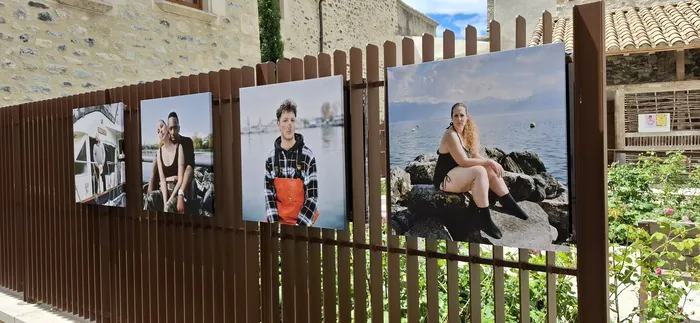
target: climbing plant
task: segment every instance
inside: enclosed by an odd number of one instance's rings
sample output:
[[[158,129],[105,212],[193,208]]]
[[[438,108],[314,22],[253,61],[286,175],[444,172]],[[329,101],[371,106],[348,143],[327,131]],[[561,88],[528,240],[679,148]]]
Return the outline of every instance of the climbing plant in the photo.
[[[279,0],[259,0],[258,3],[260,46],[261,58],[261,62],[276,62],[278,59],[283,58],[284,49],[284,45],[282,41],[280,22],[281,17],[280,13]]]

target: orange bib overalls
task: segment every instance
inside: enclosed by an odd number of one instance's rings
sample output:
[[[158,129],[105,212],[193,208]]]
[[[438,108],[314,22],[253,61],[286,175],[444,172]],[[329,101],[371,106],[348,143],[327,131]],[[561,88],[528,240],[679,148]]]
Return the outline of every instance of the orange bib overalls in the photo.
[[[279,218],[279,223],[290,225],[296,225],[299,214],[304,205],[305,199],[305,194],[304,185],[300,175],[301,169],[301,165],[304,162],[299,161],[297,164],[296,170],[294,178],[286,178],[280,177],[279,169],[275,166],[278,176],[274,180],[274,185],[277,197],[277,207]],[[315,224],[320,212],[316,209],[312,221],[312,225]],[[277,159],[275,163],[277,166]]]

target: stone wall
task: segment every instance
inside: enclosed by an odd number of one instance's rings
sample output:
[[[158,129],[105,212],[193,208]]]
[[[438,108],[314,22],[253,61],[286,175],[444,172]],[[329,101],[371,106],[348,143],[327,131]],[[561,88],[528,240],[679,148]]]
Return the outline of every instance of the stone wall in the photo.
[[[687,80],[696,80],[700,79],[700,49],[694,49],[690,50],[685,50],[685,72]]]
[[[33,101],[154,80],[255,64],[260,60],[257,4],[250,0],[209,0],[206,15],[186,7],[159,6],[152,0],[111,0],[112,8],[104,13],[89,11],[48,0],[0,0],[0,106],[7,106],[29,101]],[[166,13],[167,8],[178,11],[183,14]]]
[[[622,55],[608,56],[606,64],[607,85],[635,84],[672,81],[676,80],[676,59],[674,50],[649,54],[635,54],[626,56]]]
[[[329,53],[337,49],[349,52],[351,46],[363,48],[370,43],[381,46],[385,40],[393,40],[397,30],[397,0],[358,1],[336,0],[323,0],[323,51]],[[301,58],[305,55],[317,55],[321,52],[320,39],[320,25],[318,0],[284,0],[282,26],[282,37],[285,48],[284,57],[297,57]]]

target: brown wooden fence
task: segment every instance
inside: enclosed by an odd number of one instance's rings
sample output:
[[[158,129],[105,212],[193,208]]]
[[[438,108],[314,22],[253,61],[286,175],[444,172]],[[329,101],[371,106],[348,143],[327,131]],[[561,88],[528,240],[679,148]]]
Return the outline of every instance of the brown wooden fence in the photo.
[[[446,312],[450,322],[460,322],[459,263],[468,263],[471,322],[482,321],[481,294],[480,276],[483,267],[494,268],[494,321],[505,322],[505,293],[519,293],[521,322],[530,322],[530,274],[546,273],[548,322],[557,322],[556,284],[558,275],[577,276],[580,322],[607,322],[607,227],[605,183],[605,149],[603,5],[599,2],[574,8],[575,60],[575,154],[574,173],[576,180],[574,206],[577,217],[577,268],[555,267],[556,254],[548,252],[545,266],[531,263],[529,250],[520,250],[518,260],[505,260],[502,247],[493,247],[493,258],[482,258],[477,244],[468,245],[468,256],[459,252],[459,243],[426,239],[425,248],[419,248],[419,239],[388,235],[381,221],[381,172],[386,162],[378,140],[365,140],[362,129],[362,87],[366,88],[370,137],[380,134],[379,98],[386,94],[379,65],[379,47],[371,45],[361,49],[290,60],[144,83],[14,106],[0,109],[0,274],[0,285],[23,293],[26,300],[47,303],[59,309],[102,322],[344,322],[421,321],[420,300],[427,299],[427,321],[436,322]],[[350,232],[242,222],[239,104],[239,88],[343,74],[350,96],[353,173],[353,210],[365,210],[365,195],[369,194],[369,223],[357,215]],[[212,91],[217,196],[214,218],[178,216],[140,210],[140,100],[196,93]],[[125,105],[125,139],[128,204],[125,209],[98,207],[73,203],[72,140],[72,108],[123,101]],[[505,268],[519,269],[519,291],[505,290],[503,277]],[[397,66],[396,45],[390,41],[383,45],[385,67]],[[444,32],[444,59],[454,58],[454,32]],[[476,29],[467,26],[466,55],[476,55]],[[492,21],[490,28],[491,51],[500,50],[500,25]],[[403,39],[403,64],[413,64],[413,40]],[[526,45],[525,19],[517,17],[517,48]],[[425,61],[433,60],[433,37],[425,35],[422,52]],[[419,295],[419,261],[425,263],[427,295]],[[447,285],[438,287],[438,259],[447,262]],[[545,43],[552,42],[552,17],[545,12]],[[364,171],[364,142],[368,143],[368,175]],[[406,260],[406,273],[398,271],[400,260]],[[369,192],[365,192],[364,177],[369,177]],[[446,243],[447,253],[437,251]],[[364,64],[367,82],[362,83]]]

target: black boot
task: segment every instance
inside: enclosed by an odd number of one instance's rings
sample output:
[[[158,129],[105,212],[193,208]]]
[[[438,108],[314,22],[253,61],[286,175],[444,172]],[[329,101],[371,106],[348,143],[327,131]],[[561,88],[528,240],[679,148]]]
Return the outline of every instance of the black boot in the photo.
[[[504,208],[512,215],[523,220],[527,220],[529,218],[527,214],[523,211],[514,199],[510,193],[507,193],[506,195],[499,197],[499,201]]]
[[[502,234],[500,230],[492,220],[490,212],[489,207],[482,208],[477,206],[476,211],[477,220],[480,225],[481,230],[489,236],[495,239],[502,239]]]

